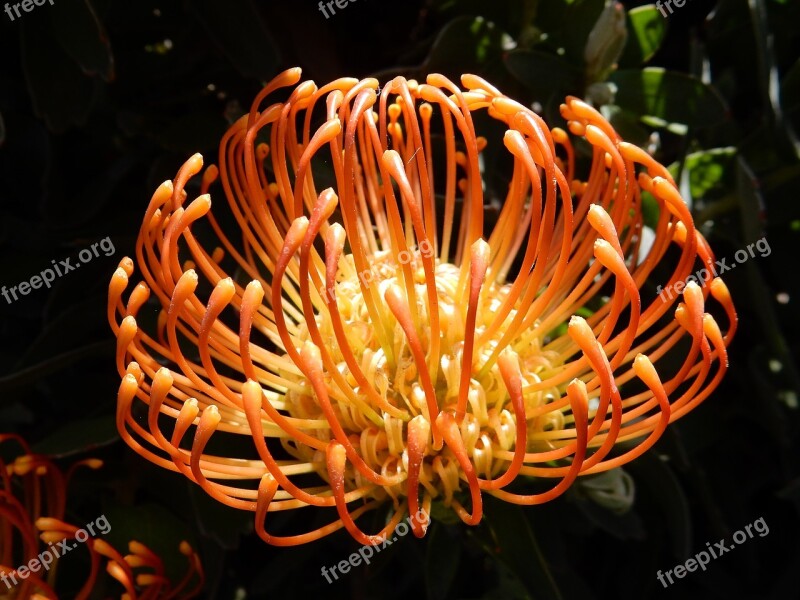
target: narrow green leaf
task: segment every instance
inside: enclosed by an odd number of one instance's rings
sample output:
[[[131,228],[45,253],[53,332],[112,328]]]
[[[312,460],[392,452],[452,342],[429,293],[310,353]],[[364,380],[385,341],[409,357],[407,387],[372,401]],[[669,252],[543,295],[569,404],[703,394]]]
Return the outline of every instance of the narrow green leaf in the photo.
[[[60,458],[84,452],[116,442],[119,438],[114,415],[93,418],[84,418],[69,423],[33,446],[32,450],[37,453],[44,454],[53,457]]]
[[[798,59],[790,69],[786,73],[781,82],[781,101],[785,116],[790,119],[795,127],[800,126],[800,59]]]
[[[769,287],[754,261],[747,261],[745,265],[749,284],[750,295],[752,303],[761,323],[761,330],[771,352],[785,367],[785,376],[795,390],[800,390],[800,375],[787,340],[775,310],[775,304],[770,295]],[[764,209],[764,201],[756,176],[742,156],[739,156],[737,162],[737,193],[740,199],[744,232],[744,241],[752,243],[763,237],[763,225],[761,216]]]
[[[106,356],[113,355],[115,345],[113,341],[104,340],[80,347],[49,358],[35,365],[0,377],[0,405],[13,399],[7,392],[18,387],[32,384],[45,376],[85,358],[93,356]]]

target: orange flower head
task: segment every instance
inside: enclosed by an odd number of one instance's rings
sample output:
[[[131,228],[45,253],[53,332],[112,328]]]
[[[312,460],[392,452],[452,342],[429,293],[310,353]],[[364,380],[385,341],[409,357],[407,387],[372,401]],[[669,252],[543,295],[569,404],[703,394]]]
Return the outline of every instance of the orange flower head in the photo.
[[[189,180],[203,170],[203,158],[196,154],[152,195],[136,245],[136,261],[124,258],[110,282],[108,317],[118,341],[116,360],[122,379],[118,401],[118,429],[131,448],[152,462],[182,473],[226,505],[255,512],[257,533],[268,543],[293,546],[345,527],[362,544],[385,540],[408,513],[414,534],[423,536],[434,500],[471,525],[481,521],[483,492],[517,504],[539,504],[562,494],[578,476],[618,467],[649,449],[669,424],[702,402],[722,379],[737,318],[726,286],[713,273],[714,258],[668,172],[645,151],[622,140],[596,109],[571,96],[560,108],[569,130],[590,152],[590,166],[581,180],[570,136],[473,74],[461,76],[462,89],[441,75],[429,75],[424,83],[398,77],[382,86],[374,79],[343,78],[319,87],[292,68],[272,80],[221,140],[218,165],[204,169],[198,197],[187,203]],[[491,226],[485,214],[483,153],[490,142],[513,163],[502,208]],[[266,531],[267,513],[309,506],[328,508],[331,523],[306,533],[279,537]],[[383,503],[394,511],[383,530],[363,533],[355,519]],[[657,264],[675,259],[666,294],[656,296],[648,283]],[[488,116],[506,129],[503,139],[489,142],[475,130]],[[520,487],[530,477],[560,479],[548,492],[527,495]],[[644,227],[643,193],[659,206],[658,221],[653,230]],[[728,325],[725,336],[705,306],[713,297]],[[143,280],[123,300],[135,263]],[[698,264],[708,268],[705,279],[683,283]],[[228,205],[211,208],[210,186]],[[245,436],[249,443],[224,443],[230,436]],[[615,452],[616,443],[637,442]]]

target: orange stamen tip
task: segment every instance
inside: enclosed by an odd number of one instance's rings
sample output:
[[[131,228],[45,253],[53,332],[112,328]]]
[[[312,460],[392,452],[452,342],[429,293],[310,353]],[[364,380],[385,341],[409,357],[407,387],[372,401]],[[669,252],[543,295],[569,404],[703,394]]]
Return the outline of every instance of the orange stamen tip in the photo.
[[[408,422],[408,442],[410,447],[413,444],[420,454],[424,454],[430,442],[431,424],[423,415],[417,415]]]
[[[568,333],[574,339],[578,338],[590,340],[592,342],[596,341],[593,331],[584,318],[578,315],[573,315],[570,319],[568,326]]]
[[[210,430],[212,431],[216,429],[221,419],[221,416],[216,405],[210,405],[203,410],[200,419],[198,430]]]
[[[514,155],[521,158],[529,154],[529,150],[524,137],[519,131],[513,130],[507,130],[504,135],[503,141],[506,148]]]
[[[41,531],[45,533],[50,532],[58,532],[64,529],[65,525],[63,522],[58,519],[47,517],[41,517],[35,520],[35,526]],[[57,539],[62,539],[62,535]]]
[[[242,399],[245,410],[248,414],[255,413],[260,413],[262,406],[262,401],[263,391],[261,387],[256,381],[249,380],[242,385]]]
[[[311,342],[306,342],[300,351],[300,357],[306,367],[315,373],[319,372],[321,374],[323,369],[321,356],[319,348]]]
[[[203,164],[203,156],[199,153],[195,153],[186,161],[185,166],[188,167],[188,170],[191,175],[195,175],[201,171]]]
[[[296,249],[300,244],[305,236],[309,225],[309,219],[305,215],[294,220],[288,232],[287,232],[284,244],[284,248],[292,248]]]
[[[485,263],[489,261],[491,249],[488,243],[484,239],[480,238],[474,242],[471,247],[471,258],[473,262],[480,263]]]
[[[633,364],[634,373],[642,380],[651,387],[654,382],[660,382],[660,379],[655,368],[649,358],[645,355],[640,353],[635,358]]]

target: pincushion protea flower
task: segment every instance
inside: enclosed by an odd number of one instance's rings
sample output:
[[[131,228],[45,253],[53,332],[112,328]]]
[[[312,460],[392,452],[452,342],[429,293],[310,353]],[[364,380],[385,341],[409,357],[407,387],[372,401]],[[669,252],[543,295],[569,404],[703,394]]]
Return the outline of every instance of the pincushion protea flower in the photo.
[[[535,505],[558,497],[579,475],[597,473],[629,462],[652,446],[667,426],[705,400],[724,375],[737,315],[721,279],[688,284],[677,300],[642,299],[642,287],[673,245],[680,254],[668,285],[680,284],[700,261],[712,273],[713,253],[696,229],[668,171],[644,151],[622,140],[597,111],[573,96],[560,108],[570,131],[591,147],[591,165],[585,180],[578,179],[571,137],[474,75],[462,76],[463,90],[441,75],[430,75],[424,84],[398,77],[381,88],[377,80],[343,78],[318,88],[292,68],[270,82],[220,142],[219,165],[205,168],[197,198],[188,203],[187,182],[203,170],[202,156],[195,155],[151,197],[136,245],[136,264],[143,280],[122,300],[135,269],[133,259],[122,260],[110,283],[108,318],[118,341],[116,360],[121,376],[117,417],[120,434],[143,458],[183,474],[228,506],[255,512],[257,533],[270,544],[293,545],[313,540],[344,527],[361,543],[380,543],[408,513],[416,536],[424,535],[432,502],[440,502],[473,526],[481,520],[483,492],[517,504]],[[514,164],[505,201],[494,228],[485,225],[481,154],[488,141],[477,134],[474,116],[482,110],[508,128],[502,141]],[[331,523],[303,534],[280,536],[267,532],[268,513],[310,506],[330,509]],[[651,248],[643,247],[642,190],[654,196],[661,210]],[[355,519],[387,502],[394,512],[380,531],[365,534]],[[561,479],[547,492],[525,495],[516,483],[531,477]],[[725,336],[705,307],[710,296],[725,309],[728,330]],[[211,210],[210,187],[220,186],[230,211]],[[676,366],[655,369],[665,356],[680,358]],[[279,101],[266,102],[281,88],[297,85]],[[251,444],[226,444],[229,436],[245,436]],[[434,143],[437,132],[444,138],[440,153]]]
[[[8,465],[0,458],[0,582],[0,598],[30,598],[34,600],[57,599],[55,579],[59,558],[67,551],[79,547],[86,548],[91,555],[91,570],[80,590],[73,597],[79,600],[89,598],[95,589],[101,566],[126,589],[123,597],[127,600],[139,600],[195,597],[203,585],[204,577],[199,557],[187,542],[181,543],[180,552],[188,558],[189,567],[182,581],[174,587],[166,576],[162,559],[143,544],[132,540],[129,544],[130,554],[124,556],[102,538],[86,537],[87,532],[64,521],[68,485],[74,471],[83,465],[97,470],[103,463],[96,459],[88,459],[73,463],[65,473],[46,456],[32,453],[25,439],[13,434],[0,434],[0,442],[15,441],[24,452]],[[72,545],[64,540],[77,540]],[[189,587],[196,578],[195,587]],[[48,545],[40,544],[36,537]],[[20,567],[36,570],[24,571]]]

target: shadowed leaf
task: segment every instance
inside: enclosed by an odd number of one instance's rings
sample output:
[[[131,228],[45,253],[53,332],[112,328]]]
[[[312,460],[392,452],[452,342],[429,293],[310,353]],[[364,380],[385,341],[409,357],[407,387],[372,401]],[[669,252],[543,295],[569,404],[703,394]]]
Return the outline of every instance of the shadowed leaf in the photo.
[[[615,103],[624,109],[639,115],[654,117],[667,123],[678,123],[694,127],[706,127],[717,124],[724,120],[726,115],[726,106],[723,100],[715,90],[698,79],[682,73],[667,71],[661,68],[650,67],[641,70],[635,69],[618,71],[610,75],[609,80],[618,86]]]
[[[87,451],[114,443],[119,439],[114,416],[103,416],[95,418],[85,418],[70,423],[59,429],[54,433],[32,446],[33,452],[45,454],[55,458],[60,458]]]
[[[21,24],[22,62],[29,92],[32,99],[35,114],[46,121],[49,129],[55,132],[63,132],[71,126],[84,124],[92,108],[95,85],[92,79],[85,76],[81,69],[59,44],[47,19],[32,19]]]
[[[86,75],[99,75],[104,81],[110,81],[114,79],[114,62],[109,40],[103,26],[89,0],[82,0],[78,2],[57,2],[48,12],[56,38],[67,53],[81,68]]]
[[[562,100],[564,95],[579,92],[582,84],[582,71],[569,62],[558,56],[538,51],[521,50],[510,52],[505,59],[506,66],[511,73],[516,78],[532,92],[534,97],[543,104],[555,96]]]
[[[214,42],[242,75],[261,80],[268,80],[272,78],[278,65],[277,50],[271,34],[263,22],[259,13],[252,1],[248,0],[225,4],[211,0],[198,0],[191,3],[191,9],[208,32]]]
[[[440,523],[433,523],[428,534],[429,539],[427,544],[425,566],[425,573],[426,587],[429,600],[447,599],[458,569],[462,549],[460,544],[449,536],[446,526]]]

